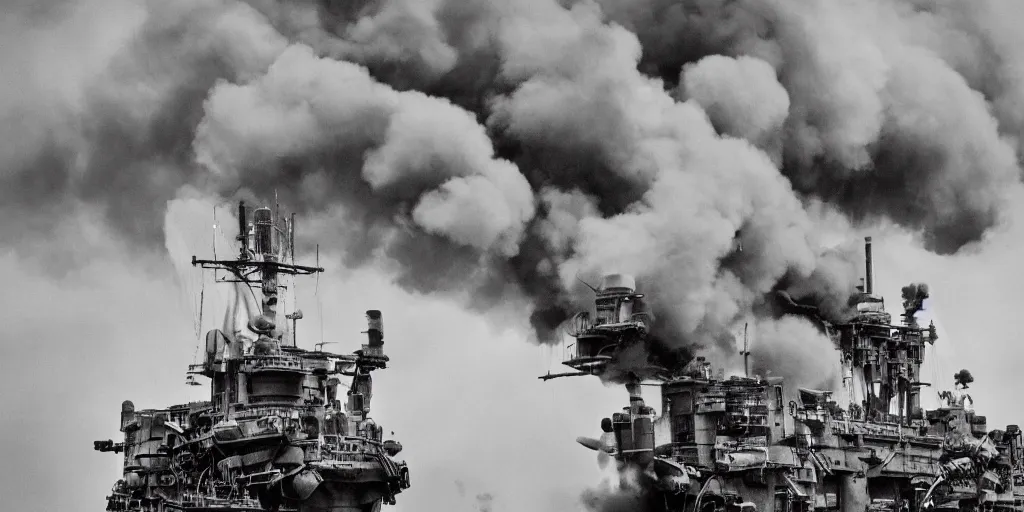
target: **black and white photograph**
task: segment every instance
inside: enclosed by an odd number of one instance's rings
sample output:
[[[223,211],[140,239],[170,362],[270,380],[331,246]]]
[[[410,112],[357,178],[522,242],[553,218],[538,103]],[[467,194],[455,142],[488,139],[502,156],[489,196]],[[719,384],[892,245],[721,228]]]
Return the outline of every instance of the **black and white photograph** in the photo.
[[[0,512],[1024,512],[1024,329],[1016,323],[1024,313],[1024,0],[1,0],[0,10]]]

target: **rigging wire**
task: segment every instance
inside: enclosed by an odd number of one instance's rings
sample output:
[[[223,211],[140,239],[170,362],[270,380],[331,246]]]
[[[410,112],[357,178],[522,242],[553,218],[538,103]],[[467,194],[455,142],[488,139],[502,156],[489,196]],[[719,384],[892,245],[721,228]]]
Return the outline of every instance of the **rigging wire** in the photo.
[[[177,295],[178,299],[183,307],[188,309],[192,317],[194,330],[197,334],[200,331],[195,290],[196,286],[194,279],[189,279],[196,274],[189,275],[189,272],[183,270],[176,265],[177,272],[174,273],[175,280],[184,293],[181,295]],[[189,250],[194,250],[194,246],[191,243],[177,228],[172,221],[165,228],[166,234],[168,241],[168,249],[172,254],[182,249]]]
[[[205,306],[205,287],[206,279],[202,269],[198,269],[201,279],[198,319],[196,329],[196,346],[193,358],[193,364],[197,363],[198,352],[202,343],[201,333],[202,329]],[[216,241],[217,231],[216,204],[213,207],[213,222],[211,234],[211,243],[214,260],[216,260]],[[216,269],[214,269],[214,280],[216,283]]]
[[[320,340],[322,344],[324,340],[324,329],[321,298],[319,295],[319,271],[316,275],[315,296],[317,302],[318,314],[320,326]],[[319,267],[319,243],[316,246],[316,266]]]
[[[197,339],[193,357],[193,364],[197,364],[197,358],[201,343],[201,338],[202,312],[204,305],[205,279],[202,288],[200,292],[199,309],[200,309],[199,320],[196,331],[196,339]]]
[[[931,392],[929,395],[929,402],[933,402],[937,405],[941,405],[941,400],[938,395],[945,387],[940,376],[950,374],[949,367],[948,351],[951,346],[946,339],[942,339],[942,335],[933,345],[925,346],[926,360],[928,367],[931,386]],[[927,320],[936,324],[936,331],[942,330],[942,325],[939,321],[940,313],[936,310],[934,301],[928,299],[926,302]]]

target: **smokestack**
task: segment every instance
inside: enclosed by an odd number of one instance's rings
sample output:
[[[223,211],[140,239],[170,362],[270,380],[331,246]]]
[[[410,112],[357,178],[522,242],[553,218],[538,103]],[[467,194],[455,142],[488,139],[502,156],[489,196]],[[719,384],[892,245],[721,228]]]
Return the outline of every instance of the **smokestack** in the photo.
[[[865,288],[865,292],[869,295],[873,293],[872,263],[872,254],[871,250],[872,246],[872,238],[869,236],[865,238],[865,263],[866,267]]]
[[[122,403],[121,410],[121,427],[122,431],[134,418],[135,407],[133,401],[127,400]]]
[[[382,319],[382,315],[380,310],[369,310],[365,312],[368,322],[368,345],[372,347],[383,347]]]
[[[245,205],[244,201],[239,201],[238,214],[238,223],[239,229],[237,238],[241,245],[240,252],[240,259],[247,259],[247,239],[246,220]]]

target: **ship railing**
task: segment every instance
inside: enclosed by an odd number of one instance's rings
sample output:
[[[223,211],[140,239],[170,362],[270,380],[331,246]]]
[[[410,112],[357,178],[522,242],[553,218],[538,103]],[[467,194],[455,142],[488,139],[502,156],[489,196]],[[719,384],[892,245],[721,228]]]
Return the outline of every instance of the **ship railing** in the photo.
[[[646,329],[647,325],[639,319],[634,319],[632,318],[621,322],[592,324],[584,333],[617,332],[635,329]]]
[[[316,414],[317,406],[296,405],[282,402],[281,403],[271,404],[250,405],[243,409],[232,415],[232,418],[237,420],[250,419],[259,419],[268,416],[278,416],[282,418],[295,418],[297,413],[299,416]]]
[[[379,346],[371,346],[365,344],[361,346],[363,356],[374,357],[384,357],[383,347]]]
[[[211,507],[224,508],[228,510],[237,510],[240,508],[248,510],[263,510],[257,500],[246,498],[218,498],[187,492],[182,495],[182,501],[178,506],[189,508],[204,508]]]
[[[358,444],[363,443],[369,444],[370,441],[366,438],[360,436],[356,436],[340,434],[326,434],[322,437],[324,437],[325,441],[334,443],[341,442],[345,442],[354,443]]]
[[[323,443],[320,445],[321,449],[321,454],[324,459],[347,462],[358,462],[365,461],[374,456],[380,449],[380,444],[365,438],[348,436],[329,435],[325,435]]]
[[[302,370],[303,368],[301,359],[293,356],[283,355],[262,355],[260,356],[246,356],[245,360],[251,365],[252,369],[273,369]]]
[[[808,424],[808,423],[821,425],[827,422],[829,418],[828,412],[822,409],[823,410],[798,410],[792,411],[791,415],[796,421]]]
[[[322,460],[341,462],[365,462],[371,454],[359,453],[346,453],[330,451],[323,453]]]
[[[724,396],[718,395],[704,395],[698,397],[695,401],[695,413],[720,412],[724,412],[726,409],[726,400]]]
[[[303,365],[304,369],[314,371],[318,370],[330,372],[334,372],[336,365],[334,360],[326,358],[315,358],[303,357]]]
[[[753,436],[736,440],[720,441],[715,444],[715,449],[731,452],[732,451],[736,451],[766,448],[768,445],[767,436],[762,435],[760,436]]]
[[[365,462],[370,455],[367,450],[363,450],[358,446],[351,443],[342,443],[338,445],[323,445],[321,448],[321,457],[325,460],[344,462]]]
[[[766,401],[763,395],[757,390],[748,391],[745,390],[741,391],[730,391],[726,397],[727,402],[731,405],[744,406],[754,406],[763,405]]]
[[[895,414],[883,413],[875,413],[873,416],[870,411],[866,414],[861,412],[861,418],[859,422],[897,431],[901,425],[900,416]]]
[[[264,471],[257,473],[252,473],[237,477],[234,481],[243,486],[268,483],[281,473],[281,469],[272,469],[269,471]]]
[[[768,423],[765,419],[761,419],[741,417],[731,417],[729,421],[719,426],[716,430],[721,431],[730,431],[739,428],[754,428],[767,427]]]
[[[693,466],[698,466],[700,462],[699,452],[697,446],[687,447],[674,448],[672,452],[672,458],[686,465]]]

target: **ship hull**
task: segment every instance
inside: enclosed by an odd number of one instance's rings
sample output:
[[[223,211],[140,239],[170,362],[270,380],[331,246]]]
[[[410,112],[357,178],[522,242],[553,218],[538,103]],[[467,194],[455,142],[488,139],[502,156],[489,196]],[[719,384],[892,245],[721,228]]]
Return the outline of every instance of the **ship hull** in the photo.
[[[309,496],[297,505],[300,512],[378,512],[388,489],[384,472],[379,465],[371,463],[351,463],[317,467],[317,471],[323,480]]]

